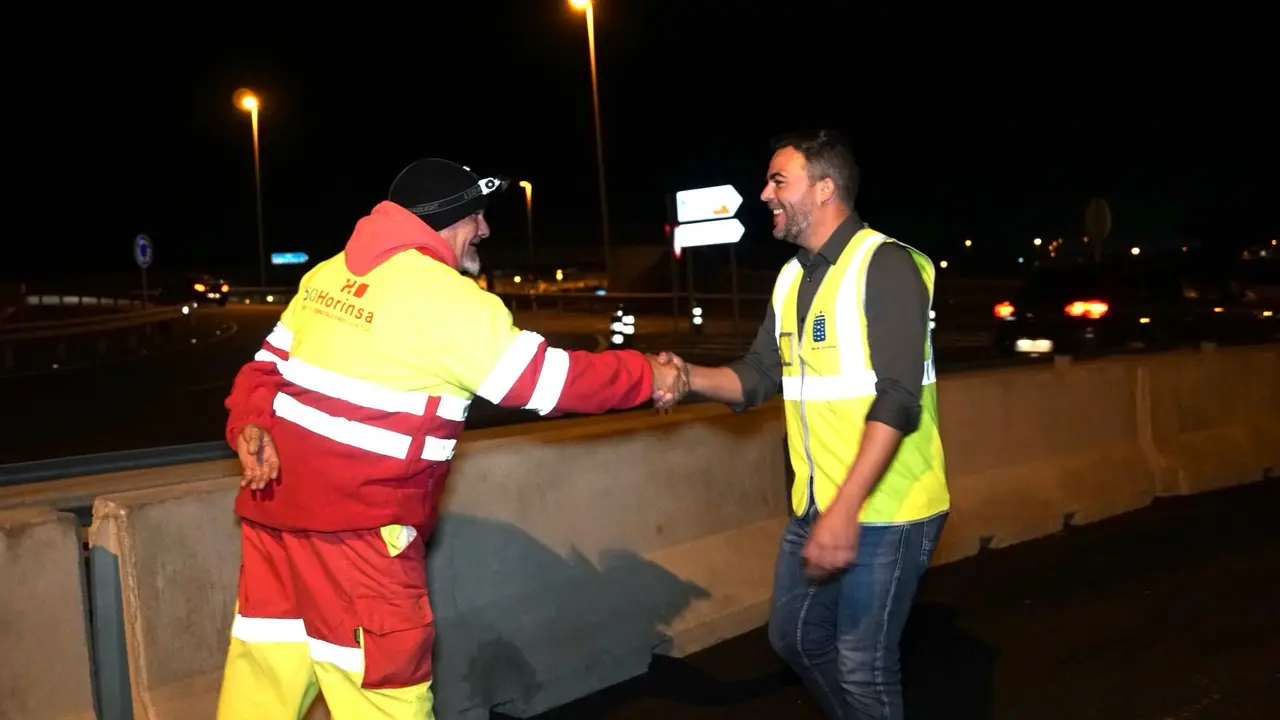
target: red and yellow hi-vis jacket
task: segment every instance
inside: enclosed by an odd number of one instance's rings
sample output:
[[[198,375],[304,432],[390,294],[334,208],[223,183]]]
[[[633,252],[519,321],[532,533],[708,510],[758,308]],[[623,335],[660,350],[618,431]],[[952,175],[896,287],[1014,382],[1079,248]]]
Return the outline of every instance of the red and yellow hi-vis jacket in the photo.
[[[359,223],[344,252],[320,263],[303,277],[299,290],[254,358],[239,371],[228,401],[227,439],[233,447],[243,426],[256,423],[272,433],[281,460],[278,480],[260,492],[240,491],[235,510],[242,517],[280,530],[333,532],[406,524],[429,534],[435,520],[448,471],[472,398],[477,395],[501,406],[523,408],[546,415],[560,412],[591,413],[638,406],[652,395],[652,372],[642,353],[627,350],[596,353],[553,348],[538,334],[516,328],[502,301],[456,271],[453,252],[438,234],[401,207],[385,201]]]

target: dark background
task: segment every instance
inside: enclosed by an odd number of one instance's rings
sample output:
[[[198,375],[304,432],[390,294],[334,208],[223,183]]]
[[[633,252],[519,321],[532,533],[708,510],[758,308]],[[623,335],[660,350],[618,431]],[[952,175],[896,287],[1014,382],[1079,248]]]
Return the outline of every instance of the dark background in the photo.
[[[740,214],[749,226],[738,261],[772,268],[789,250],[769,237],[758,201],[773,134],[796,128],[832,126],[850,135],[864,176],[858,209],[878,228],[936,255],[972,237],[983,263],[1006,266],[1038,236],[1079,241],[1087,200],[1105,196],[1115,216],[1110,244],[1173,247],[1192,239],[1232,253],[1276,236],[1275,52],[1265,5],[1058,2],[952,3],[719,0],[598,0],[596,26],[608,193],[616,244],[661,243],[665,192],[731,181],[748,198]],[[205,270],[257,280],[250,122],[230,101],[239,86],[262,95],[262,158],[267,252],[304,250],[317,259],[340,249],[355,221],[382,197],[399,169],[418,157],[436,155],[533,183],[538,244],[580,248],[584,261],[599,259],[599,215],[585,18],[562,0],[461,0],[398,5],[370,3],[343,12],[315,4],[258,3],[153,13],[141,5],[12,7],[6,8],[7,208],[11,255],[0,271],[7,280],[137,272],[129,253],[133,236],[144,231],[156,241],[156,270]],[[520,262],[525,248],[523,194],[514,187],[490,212],[495,238],[484,247],[488,263]]]

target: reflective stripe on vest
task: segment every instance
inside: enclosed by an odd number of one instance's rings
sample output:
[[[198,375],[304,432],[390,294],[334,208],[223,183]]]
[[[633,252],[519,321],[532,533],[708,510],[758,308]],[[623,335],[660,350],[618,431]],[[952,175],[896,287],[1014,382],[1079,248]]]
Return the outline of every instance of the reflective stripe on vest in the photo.
[[[456,276],[454,270],[414,251],[394,256],[357,281],[348,270],[342,253],[319,263],[305,275],[298,292],[254,360],[274,362],[284,382],[272,400],[274,416],[328,440],[386,458],[445,462],[451,459],[471,402],[471,394],[430,376],[403,335],[396,331],[396,324],[406,322],[401,308],[407,300],[403,288]],[[375,313],[380,319],[379,331],[373,324]]]
[[[319,396],[343,401],[366,409],[425,416],[432,400],[438,398],[434,416],[458,422],[465,421],[470,401],[459,397],[446,395],[435,396],[421,392],[395,390],[318,367],[295,356],[285,360],[266,350],[259,350],[254,360],[275,362],[282,376],[289,384]],[[333,441],[392,458],[407,459],[412,436],[330,414],[301,402],[283,390],[273,398],[273,410],[277,416]],[[445,462],[453,457],[457,439],[426,436],[421,459]],[[292,351],[293,332],[279,323],[267,338],[268,344],[287,353]]]
[[[790,456],[796,479],[792,492],[793,512],[803,515],[814,502],[820,512],[826,510],[837,494],[857,453],[865,426],[865,418],[876,396],[876,379],[867,342],[865,300],[867,270],[876,248],[892,239],[865,228],[859,231],[824,277],[802,326],[797,326],[797,304],[802,268],[795,258],[781,270],[773,294],[776,336],[783,363],[782,385]],[[930,337],[926,334],[920,427],[904,439],[892,463],[863,506],[860,518],[866,524],[897,524],[926,518],[946,510],[950,503],[945,481],[944,460],[937,422],[936,378]],[[927,257],[905,244],[920,270],[933,301],[934,267]]]

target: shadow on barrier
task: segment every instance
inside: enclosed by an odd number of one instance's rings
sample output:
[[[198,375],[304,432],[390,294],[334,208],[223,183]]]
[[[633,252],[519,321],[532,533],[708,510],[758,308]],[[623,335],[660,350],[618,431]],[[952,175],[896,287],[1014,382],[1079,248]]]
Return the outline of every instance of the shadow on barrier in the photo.
[[[437,718],[483,718],[494,706],[524,714],[559,704],[644,672],[653,652],[669,641],[662,628],[708,592],[630,550],[601,551],[595,559],[574,552],[565,557],[522,529],[506,522],[466,515],[444,515],[430,543],[428,578],[438,633],[435,653]],[[99,690],[104,700],[104,717],[167,719],[214,717],[239,570],[239,531],[231,513],[235,481],[218,480],[185,487],[164,487],[99,498],[95,508],[95,538],[91,552]],[[317,720],[328,716],[320,702],[307,717]]]
[[[514,525],[468,515],[444,516],[432,540],[428,571],[438,631],[435,661],[438,718],[486,716],[492,708],[522,716],[545,709],[644,672],[653,652],[670,642],[661,627],[671,622],[695,600],[709,596],[707,591],[632,551],[603,551],[596,563],[575,551],[564,557]]]

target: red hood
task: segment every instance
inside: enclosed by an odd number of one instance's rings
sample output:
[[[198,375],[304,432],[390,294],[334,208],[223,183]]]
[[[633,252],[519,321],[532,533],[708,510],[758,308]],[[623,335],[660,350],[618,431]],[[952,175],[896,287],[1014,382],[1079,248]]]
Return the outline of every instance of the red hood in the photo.
[[[422,220],[402,207],[390,201],[382,201],[368,215],[359,220],[345,248],[345,262],[348,269],[357,276],[364,276],[393,256],[406,250],[417,249],[456,270],[457,260],[452,249],[444,238]]]

